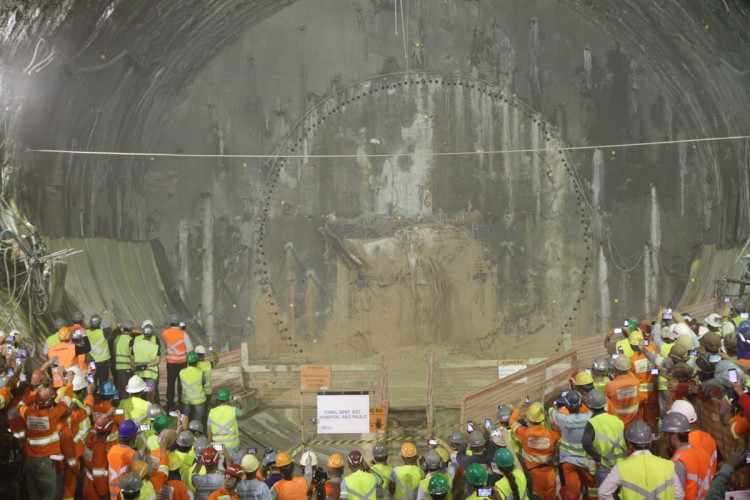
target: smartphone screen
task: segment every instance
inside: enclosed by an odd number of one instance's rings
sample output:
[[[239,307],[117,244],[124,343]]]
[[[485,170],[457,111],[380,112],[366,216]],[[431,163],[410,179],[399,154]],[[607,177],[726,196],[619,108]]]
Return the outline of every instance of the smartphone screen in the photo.
[[[659,374],[659,370],[658,368],[655,368],[651,369],[651,374],[653,375],[657,375]]]
[[[728,378],[731,383],[737,383],[738,381],[736,369],[729,369],[728,372]]]
[[[175,417],[176,418],[180,416],[180,415],[179,411],[175,411],[170,411],[169,414],[171,417]]]
[[[115,410],[115,415],[124,415],[125,413],[126,412],[122,409],[119,408]]]
[[[485,429],[490,430],[492,429],[492,422],[490,418],[486,417],[484,420],[484,425]]]
[[[478,496],[483,497],[491,497],[492,495],[492,489],[490,488],[480,488],[478,491]]]
[[[148,431],[150,430],[150,426],[147,424],[141,424],[140,426],[140,430],[143,431]]]
[[[472,421],[468,421],[467,424],[467,432],[470,433],[474,432],[474,426]]]
[[[615,334],[622,334],[622,328],[615,328],[614,331]]]
[[[649,345],[649,341],[647,340],[642,341],[645,343],[643,344],[647,346]]]
[[[223,446],[222,444],[214,443],[212,447],[218,451],[219,451],[223,450]]]
[[[248,449],[248,453],[252,455],[258,454],[257,453],[257,448],[253,447],[252,447]]]

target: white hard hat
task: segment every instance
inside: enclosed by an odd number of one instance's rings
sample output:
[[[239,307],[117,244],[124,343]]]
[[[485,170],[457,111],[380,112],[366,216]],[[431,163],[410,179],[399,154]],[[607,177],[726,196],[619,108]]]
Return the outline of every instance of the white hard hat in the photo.
[[[140,376],[134,375],[129,380],[126,387],[126,392],[131,394],[138,393],[142,392],[146,390],[146,386],[144,382]]]
[[[195,353],[198,354],[206,354],[206,348],[202,345],[197,345],[194,350]]]
[[[693,330],[685,323],[678,323],[674,325],[674,330],[678,337],[682,336],[687,335],[692,337],[694,334]]]
[[[317,456],[313,451],[307,450],[301,456],[299,462],[301,466],[305,467],[307,466],[314,467],[318,465],[318,461]]]
[[[674,331],[674,328],[675,324],[669,324],[671,325],[661,327],[660,335],[662,339],[676,340],[677,335]]]
[[[717,313],[711,313],[705,318],[704,319],[704,324],[705,324],[710,327],[715,328],[720,328],[721,326],[721,316]]]
[[[705,326],[701,325],[699,325],[697,334],[699,341],[705,334],[709,333],[710,330]]]
[[[681,414],[685,416],[691,424],[697,422],[697,415],[694,407],[689,401],[685,400],[677,400],[673,402],[669,412],[676,412]]]
[[[87,388],[88,384],[86,378],[79,372],[75,374],[72,384],[73,386],[73,391],[77,392],[86,388]]]
[[[154,325],[154,324],[151,320],[147,319],[143,321],[141,325],[141,329],[145,329],[146,327],[147,326],[151,326],[153,329]]]

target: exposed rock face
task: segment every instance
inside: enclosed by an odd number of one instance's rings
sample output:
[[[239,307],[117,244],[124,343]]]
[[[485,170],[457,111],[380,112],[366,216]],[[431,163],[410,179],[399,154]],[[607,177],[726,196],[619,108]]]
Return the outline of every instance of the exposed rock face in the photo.
[[[265,324],[272,339],[281,332],[292,350],[301,350],[300,337],[377,332],[377,325],[358,326],[362,303],[352,302],[399,269],[412,336],[471,337],[542,327],[554,347],[561,332],[590,333],[634,311],[651,311],[681,295],[692,250],[702,243],[730,243],[746,239],[750,217],[750,183],[742,141],[559,153],[556,144],[589,145],[743,134],[750,130],[748,10],[743,1],[723,0],[704,2],[625,0],[580,1],[392,0],[162,0],[26,2],[0,8],[0,103],[3,107],[3,193],[15,196],[35,223],[48,234],[162,240],[188,303],[200,310],[204,262],[214,262],[216,290],[212,314],[220,342],[235,340]],[[261,153],[301,154],[303,158],[286,161],[75,157],[24,153],[24,149],[43,146],[121,151]],[[395,245],[391,258],[365,252],[366,272],[341,256],[321,227],[356,249]],[[213,259],[204,259],[205,196],[212,197]],[[507,155],[431,156],[432,152],[520,149],[545,151]],[[438,331],[420,319],[438,309],[453,320]],[[471,321],[456,325],[456,300],[468,308]],[[447,268],[439,280],[433,279],[419,261]],[[368,300],[385,307],[392,298],[384,288]],[[356,157],[320,160],[308,155],[346,152]],[[444,292],[424,298],[421,286]],[[255,317],[259,302],[270,318]],[[373,231],[373,220],[389,228]]]

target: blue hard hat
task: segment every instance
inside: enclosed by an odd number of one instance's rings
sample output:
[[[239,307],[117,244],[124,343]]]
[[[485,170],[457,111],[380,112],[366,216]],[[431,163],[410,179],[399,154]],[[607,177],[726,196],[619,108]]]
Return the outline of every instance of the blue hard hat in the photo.
[[[744,335],[750,332],[750,321],[744,320],[739,325],[738,329],[739,333],[743,334]]]
[[[98,393],[102,396],[115,396],[117,393],[114,383],[110,380],[106,380],[101,386]]]
[[[129,440],[135,438],[138,432],[138,425],[132,420],[124,420],[119,426],[118,431],[118,435],[120,439]]]

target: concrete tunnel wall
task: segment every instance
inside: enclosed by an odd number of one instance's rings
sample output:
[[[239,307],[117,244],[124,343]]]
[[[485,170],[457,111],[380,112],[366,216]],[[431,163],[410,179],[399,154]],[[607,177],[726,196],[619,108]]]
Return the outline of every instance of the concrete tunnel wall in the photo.
[[[34,222],[50,235],[162,240],[190,307],[201,305],[202,195],[213,195],[217,332],[233,342],[262,323],[270,338],[287,337],[286,350],[326,351],[329,341],[314,349],[307,341],[313,334],[356,351],[373,352],[385,343],[437,341],[452,344],[482,338],[482,351],[505,355],[509,339],[537,332],[525,348],[535,354],[553,349],[562,332],[585,335],[620,321],[625,314],[653,312],[660,303],[676,302],[685,286],[691,257],[706,243],[733,245],[747,237],[750,197],[744,142],[556,153],[553,144],[585,145],[744,134],[748,127],[748,6],[743,1],[573,1],[405,0],[403,13],[388,0],[86,2],[69,0],[49,3],[24,2],[1,11],[3,67],[0,97],[5,105],[3,192],[17,196]],[[175,152],[224,152],[379,153],[414,152],[402,158],[280,162],[88,158],[22,153],[36,146]],[[427,151],[485,150],[550,145],[549,151],[535,155],[431,158]],[[258,310],[269,313],[271,321],[255,317]]]

